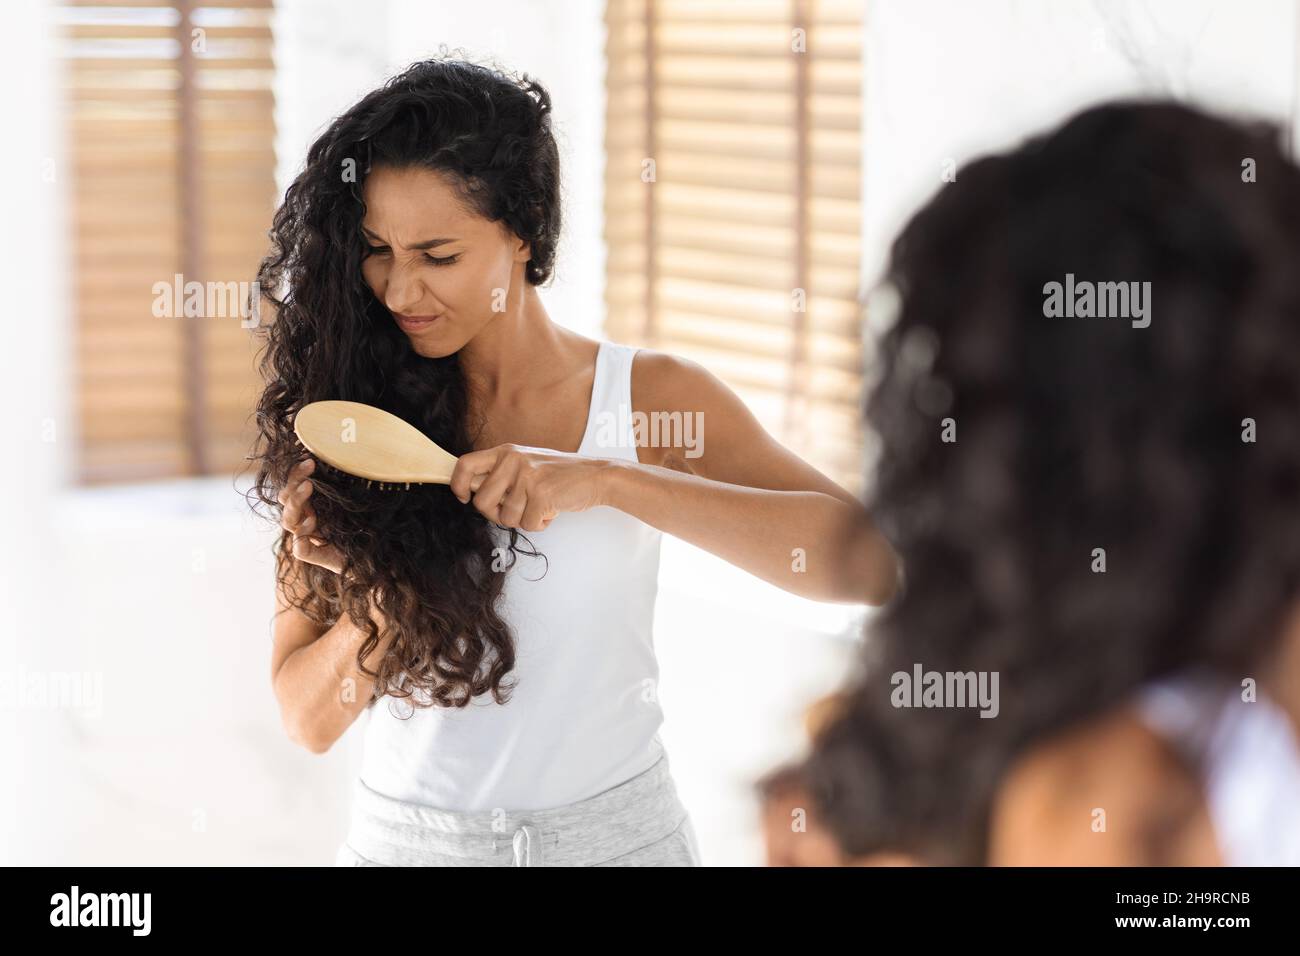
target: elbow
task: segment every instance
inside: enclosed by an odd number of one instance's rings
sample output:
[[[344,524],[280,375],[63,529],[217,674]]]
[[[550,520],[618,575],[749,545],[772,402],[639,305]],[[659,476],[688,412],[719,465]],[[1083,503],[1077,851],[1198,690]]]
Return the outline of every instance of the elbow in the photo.
[[[881,569],[880,574],[869,580],[868,585],[863,596],[864,603],[873,607],[880,607],[892,600],[899,590],[900,582],[900,575],[896,561],[891,557],[887,566]]]
[[[857,542],[844,568],[850,572],[849,587],[861,602],[873,607],[880,607],[892,600],[902,587],[902,564],[897,554],[885,538],[871,528],[864,537]]]
[[[290,723],[286,722],[285,727],[286,734],[293,743],[314,754],[324,754],[330,749],[335,741],[301,724]]]
[[[299,734],[300,735],[291,735],[291,740],[295,743],[312,753],[319,755],[328,752],[332,746],[334,741],[323,737]]]
[[[870,607],[877,608],[882,607],[890,601],[896,591],[892,590],[882,590],[869,592],[860,602]]]
[[[311,720],[309,714],[303,713],[300,708],[289,707],[282,700],[280,711],[282,728],[290,741],[314,754],[324,754],[329,750],[337,738],[324,733],[315,720]]]
[[[332,748],[333,741],[313,741],[302,744],[309,752],[318,755],[324,754]]]

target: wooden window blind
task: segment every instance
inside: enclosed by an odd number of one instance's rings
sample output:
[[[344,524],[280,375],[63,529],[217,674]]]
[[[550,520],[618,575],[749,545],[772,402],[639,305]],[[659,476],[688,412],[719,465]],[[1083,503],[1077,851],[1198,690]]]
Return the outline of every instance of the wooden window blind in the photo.
[[[862,343],[859,306],[862,31],[862,0],[607,0],[607,77],[605,208],[607,332],[612,338],[692,358],[728,382],[773,435],[853,493],[862,493]],[[646,160],[653,160],[654,181],[645,181]]]
[[[77,479],[84,484],[240,472],[253,439],[251,415],[259,386],[250,317],[230,305],[247,309],[247,292],[268,242],[266,235],[276,200],[271,0],[175,0],[165,5],[145,0],[83,0],[57,6],[68,128],[77,405],[79,416]],[[186,317],[182,298],[163,317],[156,282],[175,287],[178,273],[182,283],[201,282],[201,314]]]

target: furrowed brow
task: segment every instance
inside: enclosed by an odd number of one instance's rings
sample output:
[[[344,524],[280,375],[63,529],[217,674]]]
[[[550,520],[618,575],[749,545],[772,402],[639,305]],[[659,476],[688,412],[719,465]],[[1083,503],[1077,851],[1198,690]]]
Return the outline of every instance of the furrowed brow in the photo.
[[[412,244],[409,248],[415,250],[427,250],[445,244],[457,241],[455,237],[446,237],[427,240]],[[366,227],[361,226],[363,233],[375,241],[384,244],[384,240]]]

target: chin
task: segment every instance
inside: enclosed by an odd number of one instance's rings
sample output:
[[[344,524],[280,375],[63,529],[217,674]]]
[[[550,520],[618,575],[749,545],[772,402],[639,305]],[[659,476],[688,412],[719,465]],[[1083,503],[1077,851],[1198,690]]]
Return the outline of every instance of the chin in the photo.
[[[454,354],[460,350],[465,343],[457,339],[444,336],[408,336],[407,337],[413,351],[420,356],[427,358],[443,358]]]
[[[444,358],[457,352],[460,348],[449,348],[443,347],[436,343],[421,342],[413,339],[411,341],[412,350],[417,354],[426,358]]]

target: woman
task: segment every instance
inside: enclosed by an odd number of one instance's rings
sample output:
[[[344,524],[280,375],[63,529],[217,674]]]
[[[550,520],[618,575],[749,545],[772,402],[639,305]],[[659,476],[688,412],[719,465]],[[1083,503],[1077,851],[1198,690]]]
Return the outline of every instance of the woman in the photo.
[[[837,838],[822,862],[895,858],[940,864],[1300,864],[1300,383],[1300,172],[1283,150],[1278,131],[1168,103],[1114,103],[1089,110],[1012,151],[976,160],[913,217],[893,246],[889,280],[897,295],[897,320],[882,341],[882,367],[867,417],[882,442],[872,511],[906,563],[906,584],[873,633],[864,674],[817,737],[797,780],[817,808],[809,814]],[[920,664],[929,673],[998,675],[999,707],[991,720],[969,706],[899,707],[898,678]],[[1087,283],[1126,284],[1128,310],[1085,308]],[[1058,309],[1052,299],[1069,283],[1076,291],[1072,310]]]
[[[289,735],[316,753],[326,750],[372,702],[351,830],[337,862],[358,865],[586,865],[699,864],[695,834],[676,795],[658,732],[657,669],[651,638],[660,533],[674,534],[790,591],[819,600],[883,602],[894,585],[892,554],[880,535],[868,534],[866,569],[839,561],[843,536],[862,510],[854,497],[770,438],[732,392],[701,367],[678,357],[585,338],[552,322],[536,290],[551,277],[560,230],[560,178],[549,96],[540,84],[466,62],[444,59],[418,63],[338,117],[315,143],[273,222],[274,249],[259,272],[260,287],[277,295],[263,363],[259,495],[282,507],[272,679]],[[290,424],[298,407],[326,398],[381,406],[407,420],[460,459],[450,484],[384,492],[317,470],[296,445]],[[657,439],[635,425],[656,412],[707,424],[707,442]]]

